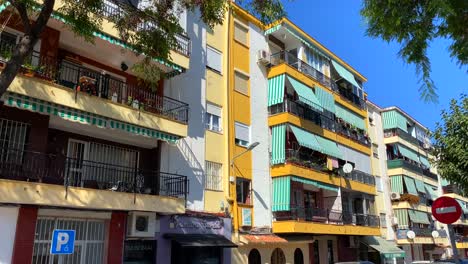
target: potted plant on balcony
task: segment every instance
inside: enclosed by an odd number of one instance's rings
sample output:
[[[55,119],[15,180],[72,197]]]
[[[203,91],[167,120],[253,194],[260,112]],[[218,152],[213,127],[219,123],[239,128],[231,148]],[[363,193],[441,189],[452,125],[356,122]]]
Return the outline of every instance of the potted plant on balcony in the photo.
[[[34,75],[34,73],[38,68],[39,67],[35,66],[28,62],[27,62],[22,65],[23,73],[25,76],[29,77],[33,77]]]
[[[11,58],[12,54],[11,50],[7,49],[3,50],[2,50],[0,54],[0,70],[3,70],[5,68],[6,64],[7,61]]]

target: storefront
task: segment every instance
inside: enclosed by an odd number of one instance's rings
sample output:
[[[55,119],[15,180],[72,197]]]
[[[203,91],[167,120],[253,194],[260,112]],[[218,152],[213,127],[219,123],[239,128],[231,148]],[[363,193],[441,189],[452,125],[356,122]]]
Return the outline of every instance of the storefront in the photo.
[[[227,264],[231,263],[231,248],[238,246],[231,241],[231,219],[208,215],[173,215],[171,216],[164,216],[160,218],[160,231],[157,235],[157,263],[188,264],[196,264],[200,263],[207,264]]]
[[[360,238],[361,244],[368,247],[368,260],[369,260],[375,263],[397,263],[402,262],[405,257],[405,251],[399,248],[395,244],[380,237],[376,236],[364,236]]]

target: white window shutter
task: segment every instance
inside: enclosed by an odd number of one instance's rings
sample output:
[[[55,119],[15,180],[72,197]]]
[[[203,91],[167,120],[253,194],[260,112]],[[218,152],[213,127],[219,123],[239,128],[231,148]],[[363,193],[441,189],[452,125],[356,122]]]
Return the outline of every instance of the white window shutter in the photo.
[[[236,122],[235,125],[235,134],[236,138],[244,141],[249,142],[250,137],[249,126]]]
[[[222,108],[212,104],[208,103],[207,103],[206,107],[206,111],[207,113],[221,117],[222,113]]]
[[[222,55],[220,52],[209,46],[207,46],[207,66],[212,69],[221,73],[222,71]]]

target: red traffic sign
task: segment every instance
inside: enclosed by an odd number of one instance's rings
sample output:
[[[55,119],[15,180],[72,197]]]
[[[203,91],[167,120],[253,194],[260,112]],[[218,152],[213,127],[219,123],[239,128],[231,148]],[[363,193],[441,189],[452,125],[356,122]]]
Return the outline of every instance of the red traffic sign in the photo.
[[[454,199],[450,197],[444,197],[444,196],[437,199],[433,202],[432,209],[432,213],[435,219],[442,223],[447,224],[451,224],[455,222],[460,218],[462,213],[462,209],[459,203]]]

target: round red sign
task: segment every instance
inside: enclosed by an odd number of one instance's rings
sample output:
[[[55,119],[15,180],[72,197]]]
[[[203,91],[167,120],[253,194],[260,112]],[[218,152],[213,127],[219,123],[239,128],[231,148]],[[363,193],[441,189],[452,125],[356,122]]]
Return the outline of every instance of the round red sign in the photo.
[[[440,197],[433,202],[432,209],[432,213],[436,220],[442,223],[447,224],[451,224],[455,222],[460,218],[462,213],[462,209],[459,203],[454,199],[450,197]]]

